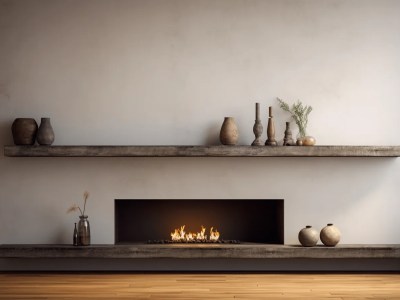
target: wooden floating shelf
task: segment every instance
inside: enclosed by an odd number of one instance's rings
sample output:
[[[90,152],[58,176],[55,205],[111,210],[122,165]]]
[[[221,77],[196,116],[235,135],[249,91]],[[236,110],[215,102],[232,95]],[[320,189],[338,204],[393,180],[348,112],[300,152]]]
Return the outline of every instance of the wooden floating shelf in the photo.
[[[390,245],[339,245],[335,247],[315,246],[317,247],[303,247],[295,245],[248,244],[237,244],[233,245],[229,244],[197,245],[180,244],[158,245],[141,244],[123,245],[110,245],[73,246],[71,245],[0,245],[0,258],[164,258],[189,259],[198,258],[226,258],[230,259],[234,258],[257,259],[293,259],[297,258],[320,259],[400,259],[400,245],[396,244]]]
[[[309,147],[305,146],[258,146],[254,147],[250,146],[4,146],[4,155],[11,157],[400,157],[400,146],[313,146]]]

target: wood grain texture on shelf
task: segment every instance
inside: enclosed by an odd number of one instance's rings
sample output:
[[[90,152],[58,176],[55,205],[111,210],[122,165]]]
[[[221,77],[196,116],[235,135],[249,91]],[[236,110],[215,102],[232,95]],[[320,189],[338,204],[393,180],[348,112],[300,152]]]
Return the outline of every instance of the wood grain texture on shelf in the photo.
[[[319,259],[324,259],[328,258],[337,259],[347,258],[352,259],[368,259],[381,258],[400,259],[400,245],[395,244],[391,245],[356,245],[344,244],[333,247],[320,246],[312,247],[305,247],[294,245],[251,244],[173,244],[161,245],[157,244],[101,245],[80,246],[80,247],[69,245],[45,245],[35,244],[21,245],[0,245],[0,258],[174,258],[178,259],[207,258],[223,258],[234,259],[238,258],[249,259],[294,259],[298,258]]]
[[[11,157],[396,157],[400,156],[400,146],[4,146],[4,155]]]

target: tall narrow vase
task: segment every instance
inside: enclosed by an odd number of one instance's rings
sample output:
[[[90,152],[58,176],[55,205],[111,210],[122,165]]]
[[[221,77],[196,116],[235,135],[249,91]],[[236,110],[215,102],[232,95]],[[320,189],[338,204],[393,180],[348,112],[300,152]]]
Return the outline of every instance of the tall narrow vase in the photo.
[[[74,223],[73,239],[73,244],[74,246],[78,246],[78,236],[77,223]]]
[[[270,105],[269,110],[269,116],[267,128],[267,134],[268,138],[265,143],[265,145],[270,146],[277,146],[277,143],[275,139],[275,129],[273,117],[272,112],[272,108]]]
[[[40,124],[37,136],[37,142],[41,145],[51,145],[54,141],[55,137],[53,129],[50,122],[50,118],[41,118],[41,124]]]
[[[255,136],[255,139],[251,145],[254,146],[260,146],[263,144],[261,140],[261,136],[263,131],[263,127],[260,118],[260,104],[258,103],[256,103],[256,114],[255,123],[253,127],[253,132]]]
[[[88,216],[85,215],[81,216],[83,215],[79,216],[80,219],[78,225],[78,245],[81,246],[86,246],[90,245],[90,225],[88,220]]]
[[[233,117],[225,117],[223,124],[220,131],[220,140],[223,145],[236,145],[239,135],[237,127],[235,121]]]

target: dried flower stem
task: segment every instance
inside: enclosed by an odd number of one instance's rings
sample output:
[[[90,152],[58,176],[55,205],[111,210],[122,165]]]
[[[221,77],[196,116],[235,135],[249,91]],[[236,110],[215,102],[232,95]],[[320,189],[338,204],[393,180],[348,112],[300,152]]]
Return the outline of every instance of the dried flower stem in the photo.
[[[89,197],[89,194],[86,190],[84,193],[84,207],[82,215],[84,215],[86,209],[86,205],[88,197]]]
[[[89,196],[89,194],[86,190],[84,193],[84,201],[83,212],[82,210],[78,205],[74,204],[67,210],[67,213],[74,212],[79,210],[79,211],[82,217],[83,215],[84,217],[85,213],[87,200]]]

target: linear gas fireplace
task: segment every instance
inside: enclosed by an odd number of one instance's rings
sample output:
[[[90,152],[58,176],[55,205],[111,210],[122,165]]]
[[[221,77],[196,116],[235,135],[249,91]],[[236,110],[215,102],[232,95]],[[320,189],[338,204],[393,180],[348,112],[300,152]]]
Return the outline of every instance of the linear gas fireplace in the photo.
[[[284,200],[223,199],[191,200],[168,200],[148,200],[116,199],[115,204],[115,244],[135,244],[139,243],[162,244],[234,244],[249,243],[284,244]]]

